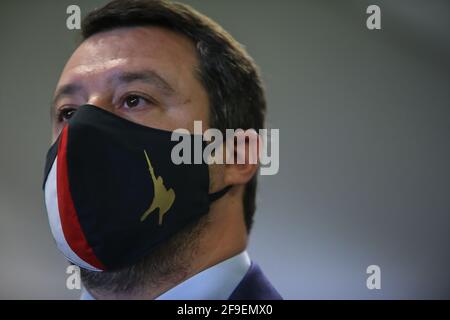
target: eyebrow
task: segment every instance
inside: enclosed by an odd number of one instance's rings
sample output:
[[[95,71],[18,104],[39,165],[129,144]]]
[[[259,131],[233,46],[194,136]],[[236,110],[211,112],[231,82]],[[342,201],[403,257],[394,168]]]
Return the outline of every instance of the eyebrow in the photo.
[[[52,107],[56,106],[56,102],[63,96],[76,94],[83,90],[81,84],[77,83],[70,83],[65,85],[64,85],[57,89],[57,90],[52,101]]]
[[[147,83],[155,86],[162,91],[163,94],[169,96],[175,93],[175,91],[171,85],[162,77],[156,72],[151,70],[143,70],[145,71],[133,72],[122,72],[117,75],[113,77],[113,81],[127,84],[132,82],[139,81]]]

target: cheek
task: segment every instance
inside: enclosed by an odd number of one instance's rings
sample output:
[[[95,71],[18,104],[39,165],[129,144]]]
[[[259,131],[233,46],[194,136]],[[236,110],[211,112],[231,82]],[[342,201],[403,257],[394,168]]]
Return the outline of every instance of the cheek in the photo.
[[[178,128],[184,128],[184,123],[179,119],[186,119],[186,117],[180,117],[175,113],[165,110],[162,108],[156,108],[149,110],[140,110],[139,112],[127,113],[121,113],[117,115],[144,126],[160,129],[168,131],[173,131]]]
[[[192,132],[194,128],[194,121],[202,121],[202,129],[205,130],[209,128],[210,122],[209,98],[205,90],[199,81],[195,79],[191,79],[186,81],[182,91],[184,93],[173,107],[168,109],[168,113],[170,113],[172,118],[176,119],[182,126]]]
[[[53,123],[52,126],[52,133],[51,144],[53,144],[55,142],[59,135],[63,127],[63,124],[61,123]]]
[[[194,103],[189,100],[184,102],[170,103],[163,107],[149,110],[143,110],[127,116],[130,120],[143,125],[169,131],[173,131],[181,128],[186,129],[191,132],[194,132],[194,121],[202,121],[202,129],[203,131],[207,129],[209,125],[209,120],[208,105],[201,103]]]
[[[167,112],[168,116],[173,120],[173,129],[180,128],[184,128],[190,131],[190,132],[194,132],[194,121],[201,121],[202,132],[209,128],[210,123],[209,118],[209,109],[208,102],[204,100],[200,99],[188,99],[178,106],[174,108],[170,108]]]
[[[197,84],[197,87],[195,91],[196,93],[193,101],[197,101],[197,103],[192,104],[192,110],[194,115],[194,119],[203,121],[203,125],[205,130],[210,127],[210,105],[209,98],[206,92],[200,84]]]

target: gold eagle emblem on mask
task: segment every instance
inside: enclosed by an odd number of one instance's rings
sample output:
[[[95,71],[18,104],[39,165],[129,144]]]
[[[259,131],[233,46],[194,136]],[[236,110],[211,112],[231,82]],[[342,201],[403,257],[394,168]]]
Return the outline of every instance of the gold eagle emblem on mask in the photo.
[[[152,201],[148,209],[141,215],[140,221],[142,222],[153,212],[157,212],[154,210],[158,209],[159,213],[159,225],[162,225],[164,215],[166,214],[173,204],[175,199],[175,191],[171,188],[167,189],[164,184],[163,178],[160,176],[156,177],[154,169],[151,163],[146,151],[144,150],[145,157],[146,159],[152,180],[154,189],[154,193]]]

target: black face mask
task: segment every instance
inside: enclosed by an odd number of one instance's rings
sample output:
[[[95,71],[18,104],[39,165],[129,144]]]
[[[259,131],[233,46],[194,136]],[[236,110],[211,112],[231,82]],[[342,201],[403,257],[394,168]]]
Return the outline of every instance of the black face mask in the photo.
[[[229,187],[213,194],[208,194],[209,186],[208,164],[187,164],[175,165],[171,158],[172,148],[179,142],[171,140],[172,132],[147,127],[131,122],[95,106],[85,105],[80,107],[64,128],[57,140],[51,147],[47,155],[44,184],[45,199],[51,230],[58,246],[68,260],[81,267],[95,271],[112,270],[131,265],[149,253],[157,246],[167,240],[186,226],[209,212],[210,203],[226,193]],[[190,140],[193,144],[195,136],[191,135]]]

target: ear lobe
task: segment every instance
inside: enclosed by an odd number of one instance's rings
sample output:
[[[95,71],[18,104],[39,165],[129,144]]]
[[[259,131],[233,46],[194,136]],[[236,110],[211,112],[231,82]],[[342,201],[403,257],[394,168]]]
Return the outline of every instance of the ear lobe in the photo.
[[[246,184],[257,172],[259,165],[259,149],[261,145],[261,141],[260,137],[254,129],[249,129],[245,131],[241,129],[236,129],[233,138],[228,140],[226,146],[227,162],[225,166],[224,177],[224,181],[226,185],[233,185]]]

